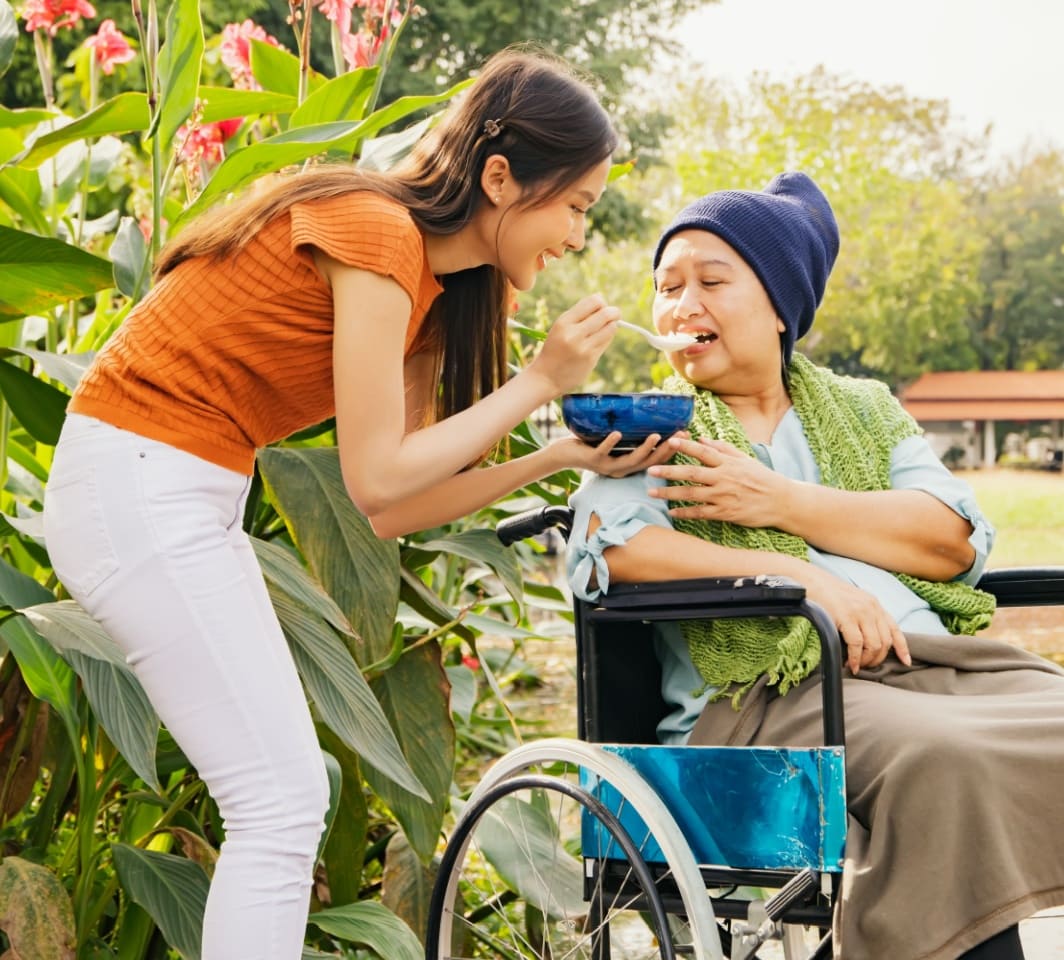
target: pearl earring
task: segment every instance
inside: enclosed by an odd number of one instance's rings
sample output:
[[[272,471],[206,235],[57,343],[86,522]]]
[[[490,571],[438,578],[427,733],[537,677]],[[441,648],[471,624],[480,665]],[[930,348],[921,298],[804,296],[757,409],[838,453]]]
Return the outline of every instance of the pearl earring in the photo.
[[[497,204],[501,202],[501,196],[496,195],[498,196],[495,196],[493,201],[496,205]]]

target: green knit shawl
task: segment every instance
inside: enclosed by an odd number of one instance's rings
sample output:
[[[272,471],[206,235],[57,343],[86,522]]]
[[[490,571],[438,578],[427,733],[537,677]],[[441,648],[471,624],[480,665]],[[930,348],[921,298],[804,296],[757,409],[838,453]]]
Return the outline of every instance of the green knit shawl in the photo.
[[[853,491],[889,490],[892,450],[903,439],[922,431],[881,382],[837,375],[794,353],[789,366],[789,395],[820,472],[822,485]],[[736,708],[743,693],[763,674],[783,694],[813,671],[820,659],[819,638],[810,623],[800,617],[685,621],[681,625],[693,662],[708,686],[718,688],[712,699],[731,695]],[[897,573],[898,579],[929,604],[952,634],[970,634],[989,625],[995,606],[995,597],[959,581],[935,582]],[[808,559],[808,544],[802,539],[774,528],[748,528],[723,521],[677,519],[677,529],[724,546],[775,552]],[[695,396],[694,412],[688,430],[694,438],[723,439],[753,457],[753,449],[741,425],[724,402],[713,394],[673,375],[665,382],[665,390]],[[697,463],[692,458],[678,453],[673,463]]]

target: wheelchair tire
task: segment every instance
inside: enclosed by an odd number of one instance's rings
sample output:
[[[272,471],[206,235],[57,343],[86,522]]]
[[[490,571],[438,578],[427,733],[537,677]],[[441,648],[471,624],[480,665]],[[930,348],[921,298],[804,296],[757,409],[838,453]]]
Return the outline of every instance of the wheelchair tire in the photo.
[[[426,945],[426,960],[527,960],[563,957],[626,960],[670,960],[677,955],[704,960],[722,960],[712,908],[698,869],[682,835],[657,793],[623,759],[579,740],[543,740],[516,749],[493,765],[469,798],[444,851],[431,900]],[[646,827],[645,836],[632,837],[595,793],[608,783],[636,811]],[[654,880],[662,874],[682,899],[683,914],[665,916]],[[653,876],[641,854],[651,841],[666,858]]]

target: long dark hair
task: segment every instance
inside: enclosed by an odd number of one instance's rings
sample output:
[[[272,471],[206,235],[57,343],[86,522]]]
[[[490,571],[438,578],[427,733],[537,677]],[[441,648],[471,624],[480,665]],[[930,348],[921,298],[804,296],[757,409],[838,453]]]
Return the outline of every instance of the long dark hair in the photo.
[[[440,235],[453,234],[468,224],[484,200],[479,177],[489,155],[506,157],[513,177],[523,187],[522,207],[553,199],[613,153],[618,137],[590,87],[563,61],[542,52],[510,48],[490,58],[475,83],[395,169],[384,174],[358,170],[350,165],[324,164],[297,174],[278,177],[273,183],[228,206],[197,219],[162,250],[154,273],[160,278],[189,258],[199,256],[226,257],[241,248],[262,226],[298,202],[336,196],[355,190],[374,190],[402,202],[423,232]],[[495,266],[486,265],[443,276],[444,291],[436,300],[425,323],[425,337],[433,344],[440,384],[433,415],[437,420],[464,409],[499,386],[507,375],[506,320],[512,291],[505,275]]]

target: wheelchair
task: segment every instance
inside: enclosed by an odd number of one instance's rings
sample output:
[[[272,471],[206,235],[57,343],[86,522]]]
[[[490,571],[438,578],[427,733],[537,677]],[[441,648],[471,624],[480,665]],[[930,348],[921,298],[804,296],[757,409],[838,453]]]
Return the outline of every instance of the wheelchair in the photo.
[[[804,588],[785,577],[765,576],[618,584],[596,603],[574,600],[579,739],[542,739],[518,747],[493,764],[465,802],[441,856],[429,906],[426,960],[549,958],[745,960],[782,954],[785,960],[819,960],[832,956],[831,920],[844,866],[846,825],[845,732],[842,698],[843,648],[835,626],[822,608],[806,599]],[[655,625],[666,620],[801,616],[814,626],[822,646],[823,746],[812,748],[661,746],[656,741],[656,725],[668,713],[660,692],[661,674],[653,643]],[[996,595],[999,606],[1064,605],[1064,568],[1013,568],[985,573],[978,586]],[[496,532],[506,546],[555,528],[567,536],[573,519],[569,507],[544,506],[501,521]]]

